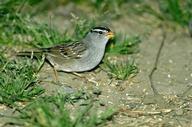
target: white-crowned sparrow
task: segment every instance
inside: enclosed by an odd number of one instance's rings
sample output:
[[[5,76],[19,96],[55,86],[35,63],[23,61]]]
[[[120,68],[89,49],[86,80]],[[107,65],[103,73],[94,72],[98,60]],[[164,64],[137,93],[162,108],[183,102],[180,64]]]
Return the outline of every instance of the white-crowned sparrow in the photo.
[[[47,48],[42,48],[40,52],[44,53],[45,57],[56,70],[67,72],[79,72],[88,71],[96,67],[101,61],[103,57],[105,52],[105,48],[108,41],[108,40],[114,36],[113,32],[108,28],[106,27],[94,27],[88,33],[85,37],[85,38],[78,42],[65,43],[63,44]]]

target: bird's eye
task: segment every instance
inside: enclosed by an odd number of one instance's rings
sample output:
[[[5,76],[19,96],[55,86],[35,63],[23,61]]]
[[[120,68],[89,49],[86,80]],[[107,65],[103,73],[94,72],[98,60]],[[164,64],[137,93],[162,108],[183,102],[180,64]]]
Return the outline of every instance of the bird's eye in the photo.
[[[103,32],[101,31],[97,32],[100,34],[103,34]]]

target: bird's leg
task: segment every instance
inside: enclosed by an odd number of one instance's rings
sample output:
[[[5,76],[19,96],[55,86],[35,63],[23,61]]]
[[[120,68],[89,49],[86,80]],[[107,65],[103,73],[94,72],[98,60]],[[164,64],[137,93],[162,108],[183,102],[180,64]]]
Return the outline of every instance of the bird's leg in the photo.
[[[54,73],[55,82],[58,83],[59,81],[58,73],[53,65],[48,61],[48,62],[52,68]],[[44,55],[43,53],[42,58],[40,61],[40,66],[38,68],[37,72],[39,72],[43,66],[45,62],[46,58],[45,53]]]
[[[56,70],[54,65],[48,60],[46,59],[49,64],[52,68],[53,70],[56,83],[59,83],[59,78],[57,70]]]
[[[39,72],[43,66],[45,62],[46,56],[45,58],[45,54],[43,54],[41,59],[40,62],[40,66],[38,68],[37,72]]]
[[[59,81],[59,78],[58,73],[54,66],[51,68],[53,68],[55,80],[58,84]]]

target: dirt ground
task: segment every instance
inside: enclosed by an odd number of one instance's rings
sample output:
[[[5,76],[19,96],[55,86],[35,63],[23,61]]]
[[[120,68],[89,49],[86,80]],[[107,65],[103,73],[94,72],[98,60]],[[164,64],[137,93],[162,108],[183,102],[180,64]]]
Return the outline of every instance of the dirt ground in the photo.
[[[192,119],[191,111],[192,101],[192,72],[190,68],[192,67],[192,50],[191,39],[186,30],[178,27],[176,30],[169,28],[169,23],[165,24],[164,29],[159,26],[160,22],[153,17],[148,15],[142,17],[140,16],[135,16],[127,15],[120,19],[121,20],[112,21],[111,25],[114,31],[130,35],[138,35],[142,36],[142,42],[140,45],[140,52],[134,55],[135,59],[140,71],[136,77],[125,81],[118,81],[114,79],[110,79],[107,74],[99,68],[93,71],[80,74],[82,75],[96,82],[97,83],[88,83],[83,79],[68,73],[59,72],[60,81],[66,85],[60,86],[47,83],[44,83],[45,88],[50,92],[72,92],[73,90],[84,89],[88,91],[101,90],[101,95],[97,98],[107,106],[119,107],[119,113],[115,116],[113,121],[109,122],[106,126],[116,127],[120,126],[124,127],[133,126],[176,126],[180,127],[188,126],[192,126],[191,118]],[[166,35],[164,45],[161,52],[157,66],[157,70],[153,74],[153,79],[154,86],[160,95],[154,95],[151,86],[149,76],[154,66],[158,51],[163,39],[163,34]],[[44,79],[50,80],[50,77],[53,77],[51,68],[44,67],[39,75]],[[122,55],[116,59],[128,58],[130,56]]]
[[[101,91],[101,95],[98,96],[98,100],[107,107],[111,106],[118,108],[118,112],[114,117],[114,119],[106,124],[107,127],[131,127],[135,126],[149,127],[153,126],[162,127],[192,127],[192,73],[192,39],[185,29],[178,27],[174,28],[168,23],[162,23],[152,16],[148,15],[138,16],[128,14],[118,19],[110,22],[113,31],[123,33],[129,35],[138,35],[142,37],[142,42],[140,45],[140,52],[133,55],[139,68],[139,72],[136,76],[125,81],[119,81],[114,79],[110,79],[106,72],[105,72],[99,67],[92,71],[83,73],[80,74],[95,82],[93,83],[88,82],[84,79],[69,73],[59,72],[59,79],[62,84],[58,85],[51,82],[54,78],[52,68],[46,63],[39,74],[39,77],[42,82],[42,86],[46,89],[46,94],[52,94],[60,92],[72,92],[76,90],[82,89],[88,92],[97,91],[97,90]],[[159,94],[158,95],[154,95],[151,85],[149,76],[154,66],[158,51],[163,40],[165,39],[161,52],[157,66],[157,70],[153,74],[152,81]],[[54,19],[54,24],[61,27],[61,30],[71,26],[68,19],[63,16],[59,16]],[[116,59],[121,59],[131,57],[128,55],[121,55],[120,57],[116,57]],[[166,38],[162,38],[164,34]],[[163,28],[160,26],[163,24]],[[0,120],[3,121],[2,117]]]

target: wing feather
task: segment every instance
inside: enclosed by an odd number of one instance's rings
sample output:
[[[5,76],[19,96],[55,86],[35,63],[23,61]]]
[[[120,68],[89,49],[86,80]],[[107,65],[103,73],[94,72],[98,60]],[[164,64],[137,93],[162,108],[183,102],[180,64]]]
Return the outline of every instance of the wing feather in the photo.
[[[55,46],[44,49],[44,51],[50,55],[56,57],[62,57],[64,59],[76,59],[81,58],[84,53],[86,49],[87,48],[85,44],[80,42],[74,42],[72,43],[67,43],[60,45]]]

